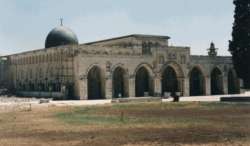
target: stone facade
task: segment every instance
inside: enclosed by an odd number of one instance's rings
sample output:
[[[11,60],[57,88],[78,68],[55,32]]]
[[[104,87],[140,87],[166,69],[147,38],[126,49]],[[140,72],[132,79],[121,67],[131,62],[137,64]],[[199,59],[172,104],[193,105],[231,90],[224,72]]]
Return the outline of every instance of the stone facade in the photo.
[[[69,45],[43,49],[20,53],[2,57],[3,61],[2,66],[6,67],[1,72],[1,77],[5,76],[6,82],[5,86],[17,94],[24,96],[34,96],[55,97],[61,99],[79,99],[83,100],[94,99],[108,99],[120,97],[161,96],[166,96],[172,94],[180,94],[181,96],[238,93],[240,88],[239,85],[239,80],[233,68],[231,57],[223,57],[214,55],[206,56],[191,56],[189,47],[184,47],[170,46],[168,43],[169,37],[165,36],[137,35],[130,35],[122,37],[79,45]]]
[[[0,88],[3,88],[7,86],[8,85],[7,81],[7,77],[8,77],[6,73],[8,72],[6,72],[7,70],[7,66],[8,68],[6,61],[7,63],[7,58],[3,57],[4,58],[0,58]]]

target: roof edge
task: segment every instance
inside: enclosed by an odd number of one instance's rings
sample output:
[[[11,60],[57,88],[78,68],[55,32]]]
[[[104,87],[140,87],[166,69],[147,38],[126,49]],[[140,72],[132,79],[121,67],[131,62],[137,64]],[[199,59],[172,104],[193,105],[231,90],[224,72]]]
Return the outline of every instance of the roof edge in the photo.
[[[155,35],[151,35],[137,34],[130,34],[132,35],[128,35],[117,37],[112,38],[108,39],[101,40],[87,43],[84,44],[87,45],[91,45],[96,43],[100,43],[109,41],[121,39],[131,37],[139,38],[142,37],[146,38],[144,37],[148,38],[153,37],[163,39],[167,39],[167,40],[171,38],[169,36]]]

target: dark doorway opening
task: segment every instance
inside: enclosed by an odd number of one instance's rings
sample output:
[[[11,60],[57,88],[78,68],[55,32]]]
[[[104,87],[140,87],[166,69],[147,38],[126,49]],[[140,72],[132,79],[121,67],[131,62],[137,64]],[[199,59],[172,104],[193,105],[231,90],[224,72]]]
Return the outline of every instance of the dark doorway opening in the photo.
[[[165,92],[171,93],[172,96],[176,94],[175,93],[179,91],[178,86],[178,82],[177,75],[175,71],[172,67],[167,67],[164,71],[162,77],[162,94],[163,96]]]
[[[91,100],[101,99],[105,99],[105,83],[104,78],[102,74],[101,69],[98,67],[94,67],[89,71],[88,76],[88,99]]]
[[[113,97],[116,98],[121,98],[128,97],[128,83],[126,71],[123,68],[119,67],[118,68],[117,67],[113,73],[112,86],[113,84]]]
[[[74,84],[69,84],[66,86],[67,90],[67,99],[71,100],[75,100],[74,93]]]
[[[136,84],[135,88],[136,92],[136,97],[153,96],[153,94],[151,80],[148,70],[144,67],[142,67],[137,71],[136,76],[135,82]],[[147,93],[148,95],[145,94]]]
[[[205,95],[205,79],[201,71],[199,70],[201,69],[195,68],[191,71],[190,76],[190,96],[200,96]]]
[[[217,68],[215,68],[211,73],[211,94],[214,95],[219,95],[224,94],[223,89],[223,76],[221,71]]]

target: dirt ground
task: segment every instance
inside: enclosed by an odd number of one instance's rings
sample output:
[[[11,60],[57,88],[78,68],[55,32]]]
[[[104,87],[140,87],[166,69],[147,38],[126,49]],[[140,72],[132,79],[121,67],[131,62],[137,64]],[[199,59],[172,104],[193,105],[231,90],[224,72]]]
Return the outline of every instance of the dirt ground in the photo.
[[[201,103],[197,102],[191,103],[149,103],[102,105],[103,106],[82,106],[74,107],[70,106],[60,107],[53,106],[44,108],[13,110],[0,114],[0,145],[3,146],[90,146],[192,146],[250,146],[250,104]]]

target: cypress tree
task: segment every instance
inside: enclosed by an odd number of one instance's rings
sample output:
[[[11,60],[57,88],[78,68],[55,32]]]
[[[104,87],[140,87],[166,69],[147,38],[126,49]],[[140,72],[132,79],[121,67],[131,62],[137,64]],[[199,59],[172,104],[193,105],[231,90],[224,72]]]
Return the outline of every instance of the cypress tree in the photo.
[[[250,89],[250,0],[234,0],[235,10],[233,29],[232,35],[232,39],[229,43],[229,51],[231,52],[233,61],[234,67],[238,75],[244,82],[244,86],[246,89]]]

